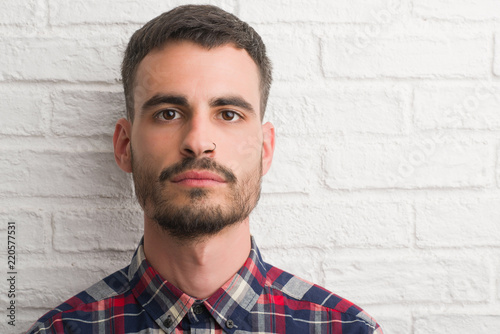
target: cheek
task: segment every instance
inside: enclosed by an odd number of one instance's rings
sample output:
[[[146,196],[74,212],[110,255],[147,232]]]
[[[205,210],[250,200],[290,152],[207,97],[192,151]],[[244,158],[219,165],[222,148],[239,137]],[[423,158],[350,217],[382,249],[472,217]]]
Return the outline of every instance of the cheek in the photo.
[[[230,158],[228,163],[226,164],[237,176],[247,174],[254,171],[258,168],[260,168],[261,160],[262,144],[258,138],[254,137],[248,137],[237,145],[232,149]]]
[[[153,174],[158,173],[158,169],[162,167],[162,162],[159,158],[159,155],[155,154],[146,146],[141,143],[133,142],[132,149],[133,147],[133,166],[135,171],[141,171],[146,172],[149,174]]]
[[[179,151],[174,149],[173,144],[174,141],[169,138],[167,140],[161,132],[155,133],[154,129],[143,130],[147,131],[148,135],[136,136],[133,137],[133,145],[134,153],[143,160],[147,160],[149,163],[161,165],[167,163],[173,153]]]

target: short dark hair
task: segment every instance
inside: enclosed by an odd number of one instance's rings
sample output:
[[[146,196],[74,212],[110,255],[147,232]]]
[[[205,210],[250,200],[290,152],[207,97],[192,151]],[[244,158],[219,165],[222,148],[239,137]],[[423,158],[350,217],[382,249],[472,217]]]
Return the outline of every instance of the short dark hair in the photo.
[[[158,16],[147,23],[133,34],[126,49],[121,70],[126,102],[127,116],[132,122],[134,118],[134,104],[133,91],[135,78],[138,66],[145,56],[154,49],[161,48],[169,41],[180,41],[185,40],[190,41],[209,49],[228,44],[233,44],[238,48],[246,50],[259,69],[261,101],[260,99],[261,120],[263,119],[272,80],[272,67],[269,59],[266,54],[266,48],[261,38],[253,28],[235,16],[215,6],[207,5],[183,5],[175,8]]]

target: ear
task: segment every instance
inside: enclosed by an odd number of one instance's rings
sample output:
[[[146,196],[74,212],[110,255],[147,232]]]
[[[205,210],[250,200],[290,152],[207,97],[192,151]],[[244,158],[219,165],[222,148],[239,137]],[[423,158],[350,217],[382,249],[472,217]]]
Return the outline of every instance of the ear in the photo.
[[[262,161],[262,175],[265,175],[270,169],[273,157],[275,144],[275,129],[272,123],[268,122],[262,125],[263,134],[263,138]]]
[[[117,121],[114,134],[113,139],[114,152],[115,160],[120,168],[124,171],[128,173],[132,173],[132,166],[130,142],[131,128],[131,123],[127,120],[122,118]]]

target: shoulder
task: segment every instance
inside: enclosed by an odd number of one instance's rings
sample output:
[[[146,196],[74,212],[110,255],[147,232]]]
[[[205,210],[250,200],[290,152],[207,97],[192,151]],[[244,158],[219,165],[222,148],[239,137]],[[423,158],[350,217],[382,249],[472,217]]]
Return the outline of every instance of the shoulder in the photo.
[[[114,305],[121,305],[126,304],[126,298],[133,298],[130,287],[129,281],[127,276],[128,268],[127,267],[110,275],[64,302],[44,315],[26,332],[27,334],[50,333],[61,333],[72,332],[73,327],[78,327],[82,324],[92,320],[96,312],[107,310]]]
[[[361,333],[373,333],[382,334],[382,331],[376,321],[360,307],[322,287],[273,266],[267,264],[268,268],[266,287],[272,290],[273,295],[281,295],[283,304],[287,306],[287,310],[297,316],[307,314],[307,317],[311,317],[311,313],[315,313],[314,317],[324,319],[337,319],[330,322],[333,324],[337,321],[342,324],[345,333],[352,333],[347,327],[356,327],[356,334],[361,327],[366,329]]]

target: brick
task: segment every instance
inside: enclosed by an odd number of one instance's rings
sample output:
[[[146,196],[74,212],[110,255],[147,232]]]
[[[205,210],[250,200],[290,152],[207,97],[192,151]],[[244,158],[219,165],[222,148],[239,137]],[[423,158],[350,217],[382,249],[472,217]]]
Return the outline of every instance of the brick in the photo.
[[[281,203],[276,205],[261,203],[251,215],[252,229],[260,233],[259,244],[264,247],[278,246],[285,247],[292,244],[298,247],[303,247],[321,245],[325,247],[353,247],[364,248],[379,247],[383,248],[402,247],[408,247],[411,239],[409,232],[411,228],[411,222],[409,209],[405,204],[362,201],[352,201],[339,203],[327,202],[320,204],[314,204],[304,203],[300,205]],[[269,212],[273,213],[273,223],[268,222]]]
[[[493,67],[494,73],[496,76],[500,76],[500,33],[497,33],[495,37],[495,48],[494,63]]]
[[[278,136],[271,169],[263,178],[262,187],[262,193],[308,193],[311,189],[311,185],[318,184],[319,176],[314,167],[320,165],[319,156],[312,151],[307,143],[301,146],[297,146],[293,140],[282,138]]]
[[[66,253],[52,252],[50,256],[34,254],[29,256],[24,256],[21,260],[21,266],[18,273],[18,283],[19,293],[16,299],[23,311],[29,308],[38,309],[37,316],[32,321],[77,293],[83,290],[117,270],[121,269],[129,264],[133,253],[129,251],[123,252],[110,251],[106,253],[92,251],[76,253]],[[6,300],[6,295],[0,293],[0,304]]]
[[[143,211],[98,209],[93,211],[83,210],[75,210],[56,212],[53,219],[54,223],[54,249],[63,252],[98,251],[112,250],[113,251],[134,251],[142,234],[143,218]]]
[[[441,136],[435,135],[425,139],[413,140],[409,142],[386,141],[352,142],[337,143],[326,149],[324,160],[326,185],[334,189],[409,188],[407,189],[434,187],[484,187],[492,185],[494,177],[494,155],[489,144],[485,142],[479,142],[445,139]]]
[[[117,167],[112,152],[99,153],[95,152],[84,152],[80,153],[70,152],[35,152],[25,151],[23,152],[1,152],[0,157],[0,167],[3,172],[0,176],[0,193],[11,196],[42,196],[69,197],[92,196],[122,198],[132,196],[131,182],[129,177]]]
[[[497,225],[500,220],[500,214],[499,201],[495,199],[490,199],[460,200],[456,201],[435,199],[431,202],[423,202],[417,203],[416,210],[416,224],[417,244],[422,247],[454,247],[477,246],[500,246],[500,226]]]
[[[430,303],[483,302],[487,301],[489,297],[489,268],[480,261],[440,259],[420,259],[407,256],[400,260],[382,259],[371,258],[370,262],[351,259],[344,261],[337,260],[339,256],[330,256],[331,261],[326,261],[324,265],[324,271],[326,279],[326,287],[335,287],[336,293],[350,300],[354,300],[359,304],[376,304],[409,302],[422,303]]]
[[[112,272],[111,270],[98,268],[98,265],[91,267],[65,266],[48,262],[44,267],[27,267],[20,271],[18,275],[19,292],[17,300],[20,305],[28,305],[34,307],[42,307],[46,310],[40,312],[39,318],[48,310],[55,307],[79,292],[89,287]]]
[[[278,91],[274,90],[268,108],[269,119],[273,122],[279,133],[297,135],[310,134],[314,135],[323,134],[330,135],[334,132],[343,133],[367,133],[400,134],[405,131],[405,120],[408,116],[411,90],[404,85],[387,86],[367,84],[369,85],[350,85],[332,86],[327,89],[317,87],[310,90],[286,86]]]
[[[139,2],[135,0],[120,0],[110,1],[88,0],[83,1],[79,0],[68,2],[56,0],[49,0],[50,16],[50,23],[56,25],[79,24],[92,23],[92,24],[115,23],[139,23],[143,24],[164,12],[169,10],[177,6],[186,4],[185,1],[179,0]],[[209,4],[216,5],[230,12],[234,11],[234,5],[233,1],[227,0],[196,0],[188,2],[191,4]]]
[[[496,315],[456,314],[440,314],[417,318],[414,326],[416,334],[447,333],[493,333],[497,331],[500,326],[500,316]]]
[[[461,20],[477,20],[500,19],[500,5],[498,1],[494,0],[478,0],[474,1],[464,0],[417,0],[413,2],[413,12],[416,16],[428,19]]]
[[[500,263],[497,259],[496,269],[497,267],[496,274],[496,290],[497,292],[496,297],[497,301],[500,301]],[[500,256],[497,255],[496,258],[499,259],[500,257]]]
[[[319,50],[319,44],[316,38],[309,32],[304,30],[294,30],[284,29],[277,33],[269,34],[269,28],[258,33],[260,33],[266,45],[269,57],[273,63],[273,74],[275,80],[296,80],[308,78],[319,78],[321,74],[318,56]]]
[[[416,88],[414,98],[415,117],[414,117],[416,125],[422,129],[450,128],[455,129],[500,129],[500,115],[498,111],[500,107],[500,86],[492,84],[488,82],[478,82],[477,84],[464,86],[450,86],[430,85]]]
[[[0,60],[0,76],[6,80],[10,79],[21,80],[58,80],[72,82],[84,81],[113,82],[120,80],[119,70],[122,56],[123,47],[119,38],[100,36],[99,40],[81,39],[77,40],[61,38],[39,38],[35,39],[27,38],[12,40],[0,40],[0,49],[5,50]]]
[[[384,0],[376,0],[368,2],[360,0],[325,1],[319,0],[306,1],[283,0],[269,2],[264,0],[259,0],[255,1],[240,1],[240,18],[245,21],[254,22],[325,22],[340,23],[363,22],[378,22],[378,16],[385,12],[398,12],[401,6],[401,0],[382,1]]]
[[[497,160],[496,175],[496,179],[497,187],[500,187],[500,149],[499,147],[497,154]]]
[[[370,307],[367,311],[380,325],[385,333],[412,333],[412,321],[410,315],[406,316],[404,314],[400,314],[404,312],[400,307],[393,313],[397,313],[397,316],[390,316],[392,317],[382,315],[382,316],[377,315],[373,310],[372,312],[373,307]]]
[[[118,119],[125,116],[125,104],[122,92],[92,91],[71,91],[65,90],[53,94],[52,99],[54,104],[52,122],[51,126],[54,133],[58,135],[79,136],[104,135],[113,135],[115,124]]]
[[[37,0],[19,0],[17,1],[5,1],[0,4],[0,24],[30,25],[34,24],[43,16],[42,10]]]
[[[0,103],[2,106],[2,111],[3,115],[2,124],[0,128],[0,134],[11,135],[40,135],[44,134],[44,116],[48,114],[50,103],[47,95],[43,92],[33,89],[23,89],[15,88],[13,89],[0,89]]]
[[[51,234],[50,221],[48,217],[39,212],[37,212],[26,209],[27,210],[9,211],[0,211],[0,220],[2,223],[0,230],[5,237],[0,240],[0,252],[6,255],[7,245],[7,222],[15,222],[13,232],[14,230],[15,235],[11,235],[16,239],[9,239],[15,244],[16,254],[28,254],[45,252],[51,245]]]
[[[325,76],[331,78],[343,77],[354,78],[394,77],[401,78],[428,78],[443,77],[448,78],[485,77],[491,74],[490,41],[491,37],[487,35],[467,36],[455,34],[441,35],[410,35],[386,37],[376,35],[372,38],[368,36],[361,39],[357,36],[341,36],[330,38],[325,38],[322,42],[322,64]]]

